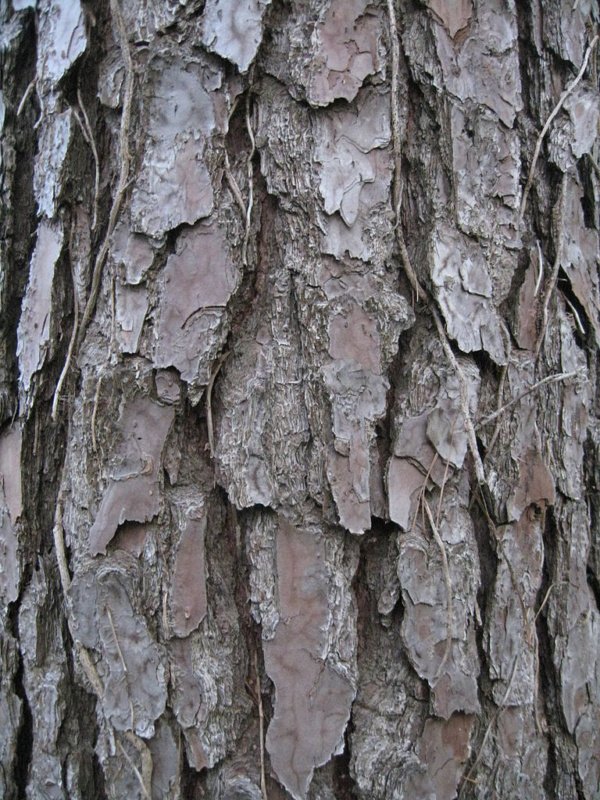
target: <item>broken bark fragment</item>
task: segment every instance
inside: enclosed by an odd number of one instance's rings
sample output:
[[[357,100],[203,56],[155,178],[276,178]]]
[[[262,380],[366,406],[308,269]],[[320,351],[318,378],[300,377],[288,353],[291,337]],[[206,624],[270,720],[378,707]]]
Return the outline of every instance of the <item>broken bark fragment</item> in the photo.
[[[474,726],[474,716],[462,714],[454,714],[447,720],[428,718],[425,724],[422,737],[419,742],[417,752],[419,759],[426,769],[425,777],[435,798],[454,798],[465,765],[470,755],[469,739]],[[425,797],[426,795],[412,794],[413,797]]]
[[[574,157],[579,160],[585,153],[590,153],[597,138],[598,125],[600,120],[599,99],[598,92],[589,87],[580,86],[567,98],[563,106],[571,120],[573,134],[570,138],[570,144]]]
[[[38,55],[39,80],[45,80],[50,79],[54,84],[58,83],[71,67],[83,53],[87,46],[87,40],[83,8],[78,0],[52,0],[40,15]]]
[[[387,382],[380,376],[365,369],[353,360],[338,359],[323,369],[325,383],[329,392],[332,407],[333,449],[328,452],[327,467],[329,480],[342,525],[354,533],[362,533],[370,527],[370,453],[367,426],[384,413]]]
[[[241,72],[246,72],[255,57],[261,42],[263,33],[262,21],[266,10],[272,0],[207,0],[204,9],[203,22],[204,28],[202,41],[208,49],[227,59],[237,66]]]
[[[209,763],[206,753],[201,741],[198,729],[203,727],[206,721],[207,711],[203,703],[202,686],[199,673],[194,669],[193,656],[193,639],[187,639],[173,640],[168,647],[171,679],[173,683],[172,700],[172,707],[186,740],[188,760],[193,768],[199,771],[207,767]]]
[[[116,337],[122,352],[132,354],[137,353],[141,334],[144,322],[149,306],[148,293],[145,286],[130,286],[119,281],[116,282],[115,305]]]
[[[149,124],[142,166],[132,193],[131,206],[132,227],[136,231],[158,238],[168,231],[183,223],[192,224],[201,218],[209,216],[213,208],[213,188],[203,157],[206,141],[213,131],[222,127],[222,122],[216,113],[211,90],[215,86],[208,68],[206,76],[196,64],[185,69],[168,63],[155,66],[149,74],[153,93],[148,110]]]
[[[178,744],[170,726],[161,719],[157,722],[155,735],[148,744],[152,757],[152,800],[175,800],[178,794],[178,786],[181,769]]]
[[[146,237],[131,231],[128,223],[123,218],[115,229],[111,237],[110,258],[118,265],[123,265],[125,272],[125,279],[128,284],[137,285],[144,279],[154,260],[154,250],[150,240]]]
[[[539,294],[536,295],[536,289],[539,272],[544,269],[543,258],[537,252],[530,255],[530,262],[520,289],[516,312],[515,327],[514,333],[519,347],[531,351],[535,351],[538,336],[537,325],[537,317],[541,298]]]
[[[500,0],[492,0],[483,4],[479,4],[465,40],[457,48],[451,38],[450,27],[463,22],[468,11],[462,4],[463,15],[457,14],[456,22],[452,23],[450,19],[457,13],[456,4],[451,5],[452,11],[445,11],[445,20],[448,24],[448,32],[440,25],[434,25],[435,45],[442,73],[442,84],[448,92],[464,102],[470,101],[489,107],[507,128],[512,128],[516,114],[522,108],[516,16],[514,2],[510,2],[510,13]],[[415,51],[414,43],[408,38],[407,43],[411,50],[411,55],[418,63],[429,50]],[[437,2],[433,10],[437,11]]]
[[[18,557],[18,542],[16,525],[22,511],[21,462],[21,450],[22,434],[21,425],[17,424],[0,434],[0,594],[5,604],[14,602],[18,596],[20,571]]]
[[[296,800],[305,800],[315,768],[326,763],[341,746],[355,690],[349,674],[341,672],[329,658],[329,627],[331,580],[327,573],[324,542],[316,532],[301,531],[280,519],[277,533],[276,556],[280,618],[273,638],[263,643],[266,670],[275,685],[275,702],[274,715],[268,730],[266,744],[273,767],[280,781]]]
[[[431,274],[435,294],[446,322],[449,336],[456,340],[461,350],[466,354],[475,350],[486,350],[497,364],[506,364],[506,351],[498,314],[493,301],[491,283],[483,255],[479,247],[447,225],[439,225],[432,239]]]
[[[412,464],[408,459],[393,456],[389,459],[387,473],[387,492],[389,500],[389,518],[405,530],[409,529],[415,512],[418,506],[420,492],[426,480],[425,473]]]
[[[204,539],[207,522],[206,513],[199,509],[190,509],[185,520],[176,553],[173,574],[171,596],[171,612],[173,623],[173,630],[176,636],[185,637],[199,626],[207,611],[205,572]]]
[[[314,50],[310,63],[307,84],[307,99],[313,106],[325,106],[337,99],[354,100],[366,77],[381,70],[380,49],[381,27],[380,16],[369,7],[369,0],[331,0],[322,18],[316,26],[312,39]]]
[[[30,399],[33,376],[44,366],[51,339],[52,311],[52,293],[55,268],[61,253],[63,242],[63,231],[61,226],[44,221],[40,224],[36,246],[31,262],[29,280],[19,322],[17,353],[19,364],[21,401],[25,410]]]
[[[21,631],[22,684],[30,700],[32,743],[32,758],[29,766],[31,793],[61,798],[65,796],[65,785],[62,767],[63,755],[61,751],[60,738],[69,699],[64,689],[67,678],[67,667],[65,655],[61,645],[62,633],[56,607],[54,592],[43,568],[38,568],[34,572],[23,594],[19,608],[19,627]],[[36,634],[42,627],[44,636]]]
[[[73,633],[85,648],[96,650],[101,660],[97,668],[105,689],[101,699],[105,715],[117,731],[134,731],[137,735],[148,738],[154,734],[154,723],[164,710],[167,697],[167,676],[164,650],[151,635],[145,619],[133,606],[135,591],[134,579],[138,571],[137,562],[124,555],[119,560],[105,562],[97,571],[89,570],[74,577],[70,592],[73,611]]]
[[[157,367],[175,367],[180,372],[182,379],[191,385],[192,399],[197,401],[209,379],[214,359],[223,345],[227,332],[225,309],[240,280],[239,270],[232,261],[224,232],[216,223],[210,224],[201,223],[182,232],[178,238],[175,252],[169,256],[161,277],[154,362]]]
[[[535,602],[542,582],[543,548],[541,518],[531,507],[516,524],[503,526],[498,529],[499,542],[499,560],[484,641],[489,659],[489,674],[493,682],[492,697],[498,706],[532,706],[537,702],[536,667],[535,654],[528,643],[535,634]]]
[[[374,255],[370,237],[376,229],[382,237],[389,228],[389,191],[392,167],[390,153],[386,148],[391,139],[389,97],[365,89],[349,109],[338,109],[334,112],[323,112],[317,119],[316,142],[316,158],[322,165],[319,189],[324,202],[324,209],[329,216],[325,219],[324,252],[341,259],[345,254],[367,261]]]
[[[472,0],[462,0],[449,4],[440,0],[426,0],[426,4],[444,26],[453,40],[457,33],[465,28],[471,20],[473,13],[473,5]]]
[[[468,447],[464,416],[462,408],[460,381],[456,373],[448,368],[448,364],[438,365],[437,360],[442,356],[436,345],[430,347],[430,362],[426,369],[436,381],[429,388],[424,380],[424,373],[415,365],[411,382],[411,390],[429,410],[415,416],[396,419],[397,432],[394,438],[393,451],[388,463],[387,478],[390,518],[405,530],[410,530],[418,510],[418,505],[424,491],[436,485],[441,488],[452,476],[455,468],[462,468]],[[460,366],[467,383],[468,404],[471,417],[476,413],[480,383],[479,372],[471,362],[461,357]]]
[[[448,720],[457,711],[473,714],[479,711],[476,670],[478,662],[475,638],[475,603],[479,580],[476,564],[477,551],[472,524],[461,499],[464,489],[458,492],[454,487],[446,485],[441,510],[438,503],[438,529],[447,554],[452,597],[448,597],[448,588],[438,545],[430,534],[420,532],[420,519],[411,534],[401,534],[398,539],[399,555],[397,566],[405,608],[402,626],[402,634],[410,660],[419,675],[428,681],[432,689],[433,711],[438,716]],[[450,622],[448,603],[452,602]]]
[[[582,204],[584,200],[583,193],[578,181],[569,178],[569,187],[566,193],[566,205],[564,217],[561,221],[563,228],[563,246],[560,256],[560,265],[567,275],[574,293],[594,331],[596,342],[600,343],[600,286],[597,271],[594,267],[600,257],[600,244],[598,232],[585,224]]]
[[[531,447],[519,456],[519,481],[507,505],[507,509],[510,521],[518,521],[522,516],[526,508],[533,504],[539,507],[543,507],[553,505],[555,498],[555,489],[553,477],[536,448]]]
[[[43,118],[41,129],[40,144],[35,163],[34,180],[34,189],[36,198],[38,214],[49,219],[55,218],[57,212],[65,174],[66,163],[74,124],[72,111],[69,109],[61,113],[50,114]]]
[[[161,506],[159,478],[161,468],[161,456],[166,437],[174,419],[174,411],[172,407],[158,405],[148,398],[139,396],[125,404],[118,422],[116,440],[113,446],[111,461],[113,467],[94,522],[89,533],[89,550],[92,555],[104,554],[119,525],[126,521],[137,522],[147,522],[157,514]]]
[[[521,167],[519,138],[516,130],[507,130],[491,113],[480,110],[467,112],[457,104],[453,104],[450,113],[450,122],[457,222],[465,233],[488,239],[494,239],[497,244],[514,252],[503,252],[503,259],[510,261],[506,264],[495,263],[493,273],[498,284],[501,277],[503,285],[508,290],[510,278],[517,265],[517,249],[519,245],[518,222]],[[489,281],[484,271],[481,275],[483,283]]]
[[[155,385],[158,398],[164,403],[171,405],[175,405],[180,400],[181,394],[181,387],[177,371],[173,369],[161,369],[156,371],[155,378]],[[173,479],[172,483],[176,482]]]

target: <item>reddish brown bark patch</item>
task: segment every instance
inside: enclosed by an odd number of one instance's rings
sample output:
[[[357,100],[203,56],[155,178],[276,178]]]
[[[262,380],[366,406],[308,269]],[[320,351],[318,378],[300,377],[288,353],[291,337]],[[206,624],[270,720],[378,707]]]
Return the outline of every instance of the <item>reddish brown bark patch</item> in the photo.
[[[238,272],[230,257],[224,233],[218,226],[201,223],[179,235],[175,252],[169,256],[165,269],[159,304],[159,317],[157,327],[157,340],[154,361],[157,367],[175,366],[180,372],[182,379],[188,382],[198,380],[206,385],[213,356],[223,337],[222,322],[225,307],[237,285]]]
[[[199,626],[207,611],[207,599],[205,575],[205,534],[207,521],[203,511],[190,512],[180,539],[176,555],[172,582],[171,607],[173,630],[176,636],[185,637]]]
[[[350,682],[327,662],[328,580],[324,563],[325,557],[323,542],[315,535],[301,531],[284,522],[277,531],[277,562],[280,620],[273,639],[264,643],[265,667],[275,686],[275,702],[274,715],[268,730],[266,743],[273,767],[279,780],[296,800],[305,800],[315,767],[326,764],[341,744],[355,692]]]
[[[159,480],[162,450],[174,417],[174,408],[158,405],[146,397],[137,397],[125,404],[117,428],[117,441],[112,459],[114,466],[96,517],[89,534],[89,547],[92,555],[106,552],[106,547],[113,537],[119,525],[125,522],[147,522],[158,513],[160,507]]]
[[[13,602],[18,598],[19,575],[19,566],[17,550],[18,544],[16,523],[22,511],[21,462],[21,428],[19,424],[0,434],[0,594],[6,602]]]

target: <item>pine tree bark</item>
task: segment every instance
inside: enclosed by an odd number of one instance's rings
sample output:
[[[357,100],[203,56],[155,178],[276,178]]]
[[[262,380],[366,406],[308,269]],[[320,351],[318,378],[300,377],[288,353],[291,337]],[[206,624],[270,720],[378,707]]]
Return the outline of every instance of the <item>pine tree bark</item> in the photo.
[[[396,800],[403,798],[597,798],[600,794],[600,451],[598,232],[598,9],[592,2],[293,0],[111,1],[0,0],[0,597],[0,795],[5,798],[164,798]]]

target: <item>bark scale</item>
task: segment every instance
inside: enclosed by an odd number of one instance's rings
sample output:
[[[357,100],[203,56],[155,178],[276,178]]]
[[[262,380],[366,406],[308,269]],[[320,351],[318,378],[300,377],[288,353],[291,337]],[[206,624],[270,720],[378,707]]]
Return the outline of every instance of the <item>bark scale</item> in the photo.
[[[0,586],[3,626],[0,644],[0,794],[8,800],[20,798],[263,798],[387,800],[402,798],[594,798],[600,795],[600,446],[598,236],[598,11],[595,3],[478,1],[214,0],[169,3],[0,0],[0,192]]]

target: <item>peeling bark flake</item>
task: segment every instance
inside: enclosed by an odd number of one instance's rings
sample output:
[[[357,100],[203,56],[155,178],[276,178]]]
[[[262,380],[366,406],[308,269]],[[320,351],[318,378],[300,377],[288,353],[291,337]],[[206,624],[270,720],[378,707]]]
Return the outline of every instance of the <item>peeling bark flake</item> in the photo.
[[[171,610],[173,621],[173,630],[176,636],[185,637],[199,626],[207,613],[207,600],[205,576],[204,538],[207,522],[205,512],[190,510],[180,537],[175,559],[171,596]]]
[[[153,735],[155,722],[164,711],[167,697],[165,654],[162,647],[151,636],[145,619],[134,607],[132,600],[134,593],[134,577],[137,571],[136,564],[127,557],[120,563],[107,564],[96,572],[90,571],[75,576],[69,593],[73,607],[75,637],[86,647],[98,651],[104,668],[104,693],[101,699],[106,715],[116,730],[125,731],[132,730],[140,736],[147,738]]]
[[[0,434],[0,594],[5,604],[13,602],[18,598],[20,570],[18,555],[18,541],[16,525],[23,508],[21,478],[21,426],[17,424],[10,429],[6,430]]]
[[[119,525],[126,521],[135,522],[147,522],[157,514],[160,508],[159,478],[161,467],[161,456],[166,437],[174,419],[174,408],[161,406],[144,397],[138,397],[125,404],[117,426],[117,439],[112,455],[113,469],[104,492],[96,518],[89,532],[89,547],[91,555],[104,554]]]
[[[322,20],[318,23],[312,36],[314,51],[310,64],[306,98],[313,106],[325,106],[337,99],[354,100],[366,77],[379,71],[382,65],[379,54],[381,33],[380,17],[368,8],[370,0],[331,0]]]
[[[232,62],[243,72],[247,71],[255,57],[261,42],[263,33],[262,19],[272,0],[207,0],[204,10],[204,29],[202,40],[206,47]]]
[[[23,401],[30,395],[33,376],[43,367],[51,341],[52,305],[52,293],[54,278],[54,271],[62,250],[63,242],[63,231],[61,226],[47,222],[42,222],[39,228],[36,246],[31,263],[29,279],[21,314],[18,331],[17,357],[19,361],[20,389]]]
[[[136,231],[156,238],[184,223],[193,224],[200,218],[209,216],[213,208],[213,187],[203,156],[206,141],[216,128],[222,128],[223,121],[217,118],[211,91],[204,86],[214,87],[209,75],[205,79],[197,66],[186,68],[169,64],[163,64],[150,70],[150,79],[153,92],[148,111],[149,124],[141,170],[132,193],[131,206],[132,228]]]
[[[157,367],[174,367],[180,372],[182,379],[191,385],[193,398],[197,399],[209,380],[214,359],[224,343],[227,332],[225,309],[240,280],[239,271],[232,261],[224,233],[216,224],[199,224],[182,232],[178,238],[175,253],[170,255],[163,273],[159,299],[154,362]]]
[[[40,80],[50,79],[54,84],[58,83],[70,68],[85,51],[87,43],[83,10],[78,0],[52,0],[41,15],[39,38],[38,67]]]
[[[267,733],[266,744],[273,767],[280,781],[296,800],[305,800],[315,768],[326,763],[341,746],[355,691],[348,679],[327,662],[328,580],[325,569],[323,541],[314,534],[300,531],[285,523],[280,523],[277,535],[277,566],[280,619],[272,639],[263,643],[266,669],[275,686],[275,703],[274,714]]]

